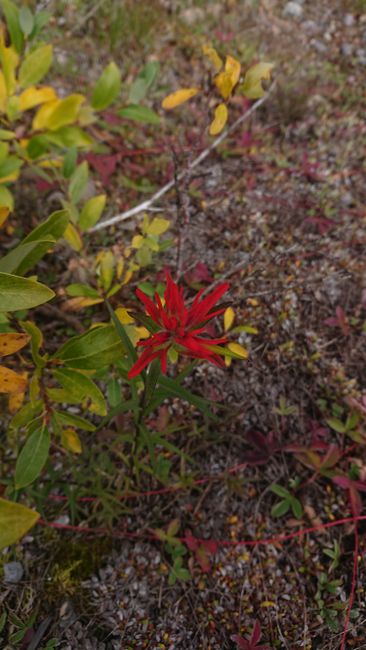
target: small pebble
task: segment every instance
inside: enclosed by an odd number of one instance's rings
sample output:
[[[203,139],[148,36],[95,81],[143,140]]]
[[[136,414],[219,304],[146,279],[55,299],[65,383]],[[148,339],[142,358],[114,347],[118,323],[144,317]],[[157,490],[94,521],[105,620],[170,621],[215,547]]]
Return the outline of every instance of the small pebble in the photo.
[[[353,26],[355,22],[355,18],[353,14],[348,13],[344,16],[344,20],[343,21],[345,26],[347,27],[351,27]]]
[[[301,17],[303,13],[303,9],[301,5],[297,2],[291,1],[289,2],[288,2],[284,8],[283,13],[286,17],[287,16],[295,18],[301,18]]]
[[[21,563],[17,561],[9,562],[4,565],[4,582],[16,584],[21,581],[24,573],[24,569]]]

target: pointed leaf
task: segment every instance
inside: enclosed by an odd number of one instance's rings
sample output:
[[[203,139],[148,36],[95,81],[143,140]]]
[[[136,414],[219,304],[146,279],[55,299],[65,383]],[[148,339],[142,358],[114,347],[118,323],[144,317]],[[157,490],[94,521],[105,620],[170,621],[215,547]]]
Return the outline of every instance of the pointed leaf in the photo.
[[[40,517],[39,513],[20,504],[8,501],[4,499],[0,498],[0,550],[20,540],[37,521]]]
[[[48,457],[50,442],[50,435],[47,427],[43,427],[33,432],[27,439],[18,457],[15,470],[15,477],[14,479],[16,490],[29,485],[40,475]]]
[[[52,45],[41,45],[41,46],[29,53],[24,59],[19,71],[19,83],[22,88],[27,88],[27,87],[38,83],[47,73],[52,63],[53,54]]]
[[[103,110],[109,106],[116,99],[119,94],[121,86],[121,72],[115,63],[111,62],[104,70],[102,74],[98,80],[93,93],[91,104],[94,109],[98,111]]]
[[[185,89],[181,89],[174,92],[169,95],[164,99],[162,103],[162,107],[167,110],[170,110],[178,106],[187,101],[196,95],[200,90],[196,88],[187,88]]]

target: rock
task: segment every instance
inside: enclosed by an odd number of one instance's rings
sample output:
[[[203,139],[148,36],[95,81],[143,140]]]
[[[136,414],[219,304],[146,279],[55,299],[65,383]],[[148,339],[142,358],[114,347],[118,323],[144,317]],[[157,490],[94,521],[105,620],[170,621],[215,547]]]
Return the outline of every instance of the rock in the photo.
[[[327,46],[322,42],[316,39],[312,39],[311,42],[312,47],[318,51],[318,52],[323,54],[324,53],[327,51]]]
[[[181,17],[184,22],[188,25],[193,25],[197,22],[204,20],[205,16],[205,14],[204,10],[199,7],[193,7],[187,9],[181,13]]]
[[[305,31],[311,34],[315,34],[315,33],[319,32],[319,26],[315,21],[311,20],[307,20],[303,23],[303,27]]]
[[[357,57],[359,62],[363,65],[366,65],[366,49],[362,48],[360,48],[356,50]]]
[[[353,51],[353,45],[349,43],[342,43],[341,48],[341,54],[346,57],[350,57],[352,55]]]
[[[302,5],[297,2],[293,1],[289,1],[284,8],[283,13],[286,17],[287,16],[295,18],[301,18],[302,14],[303,14],[303,10]]]
[[[353,14],[349,13],[346,13],[343,20],[345,26],[348,27],[352,27],[355,23],[355,18]]]
[[[10,583],[16,584],[21,581],[24,573],[24,569],[22,564],[17,561],[13,561],[4,564],[4,581]]]

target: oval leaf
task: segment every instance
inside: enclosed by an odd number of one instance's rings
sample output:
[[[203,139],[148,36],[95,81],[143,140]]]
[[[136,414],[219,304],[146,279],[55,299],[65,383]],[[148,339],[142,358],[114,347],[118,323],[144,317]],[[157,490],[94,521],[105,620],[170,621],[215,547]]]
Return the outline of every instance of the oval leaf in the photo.
[[[32,308],[46,302],[55,296],[54,292],[44,285],[32,280],[5,273],[0,273],[0,312],[14,311]]]
[[[0,393],[7,393],[12,394],[21,393],[25,390],[27,383],[26,378],[18,374],[12,370],[8,368],[4,367],[0,367]]]
[[[50,435],[48,429],[44,427],[42,429],[34,431],[27,439],[25,444],[20,453],[16,464],[15,473],[15,488],[19,489],[31,484],[40,474],[47,460],[50,446]]]
[[[194,97],[200,90],[196,88],[187,88],[185,89],[181,89],[174,92],[169,95],[164,99],[162,103],[162,107],[167,110],[170,110]]]
[[[3,357],[12,354],[16,352],[25,346],[30,340],[30,336],[26,334],[16,333],[7,333],[5,334],[0,334],[0,357]]]
[[[210,135],[216,135],[220,133],[223,129],[227,121],[228,117],[228,110],[225,104],[221,103],[216,107],[215,112],[215,116],[213,122],[211,123],[209,131]]]
[[[0,498],[0,550],[20,540],[37,521],[40,517],[39,513],[20,504],[8,501],[4,499]]]
[[[262,80],[269,80],[271,76],[271,72],[275,64],[262,62],[255,65],[248,69],[245,76],[243,85],[241,88],[243,94],[249,99],[258,99],[264,96],[265,92],[262,86]]]
[[[121,85],[121,72],[115,63],[111,62],[104,70],[95,87],[92,97],[91,106],[98,111],[107,108],[117,97],[120,91]]]
[[[135,121],[142,122],[148,124],[160,124],[160,117],[152,109],[142,106],[135,104],[131,104],[123,108],[118,111],[118,115],[123,118],[129,119]]]
[[[42,45],[28,54],[21,65],[19,72],[19,83],[22,88],[26,88],[37,83],[47,74],[52,62],[52,45]]]

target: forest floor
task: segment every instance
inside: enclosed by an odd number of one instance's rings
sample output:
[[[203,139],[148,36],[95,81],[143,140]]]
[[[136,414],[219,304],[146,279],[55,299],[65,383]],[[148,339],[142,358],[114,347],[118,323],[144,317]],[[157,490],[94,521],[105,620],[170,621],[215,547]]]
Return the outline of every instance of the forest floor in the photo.
[[[224,278],[230,282],[229,299],[236,313],[235,325],[249,326],[239,337],[250,357],[223,370],[203,363],[186,383],[195,392],[217,403],[214,422],[204,420],[192,407],[174,400],[156,414],[156,428],[173,427],[175,444],[192,457],[194,482],[178,489],[113,503],[113,464],[108,455],[114,427],[100,431],[87,453],[76,460],[71,477],[93,496],[92,466],[108,477],[110,501],[50,503],[42,509],[42,518],[66,528],[37,527],[6,559],[20,561],[25,572],[20,583],[3,583],[1,599],[23,621],[37,611],[36,621],[20,643],[2,645],[30,650],[55,647],[72,650],[254,650],[261,645],[283,650],[366,649],[366,521],[336,523],[362,514],[366,488],[365,419],[366,410],[365,135],[366,5],[361,1],[260,1],[128,3],[121,23],[114,19],[110,0],[76,10],[74,3],[58,3],[50,29],[55,43],[60,87],[78,91],[113,58],[132,79],[147,60],[159,60],[161,74],[148,102],[159,114],[162,97],[178,88],[202,83],[201,45],[209,40],[223,54],[230,53],[246,65],[257,59],[275,62],[276,91],[259,110],[157,204],[161,215],[172,221],[169,234],[181,240],[179,264],[186,287],[205,286]],[[95,182],[111,195],[110,216],[133,206],[187,166],[211,140],[205,131],[208,119],[205,105],[193,101],[164,117],[164,128],[144,126],[122,136],[107,134],[110,150],[95,165]],[[172,556],[152,532],[178,519],[177,537],[182,537],[182,579],[172,580]],[[92,235],[95,251],[130,240],[137,228],[138,217]],[[155,269],[141,273],[149,280],[166,265],[175,271],[176,259],[174,247],[159,257]],[[58,199],[53,192],[31,195],[30,204],[38,213]],[[232,101],[231,122],[248,108],[241,97]],[[258,646],[247,641],[257,620],[263,634]],[[77,263],[77,253],[63,263],[62,282]],[[84,527],[84,533],[66,530],[71,524]],[[177,209],[177,192],[182,200],[184,219]],[[134,297],[128,284],[124,305]],[[56,314],[52,329],[63,331]],[[147,150],[130,156],[126,150]],[[290,506],[277,506],[284,497]]]

